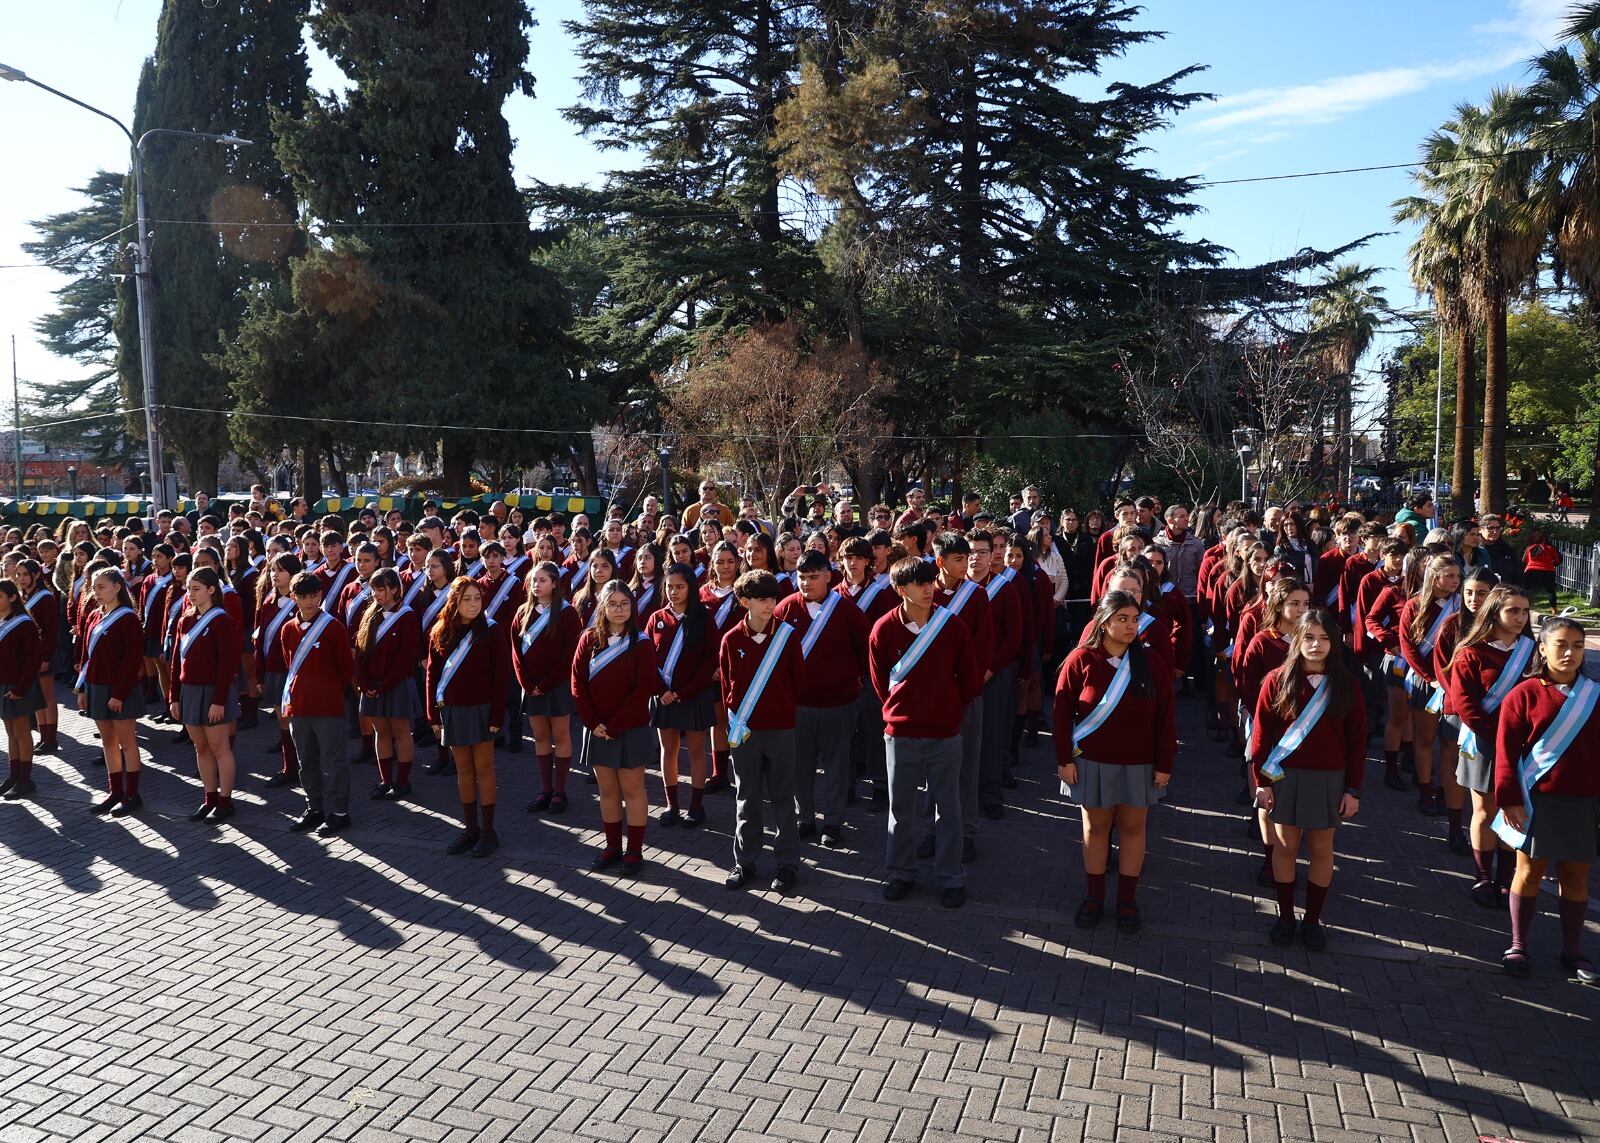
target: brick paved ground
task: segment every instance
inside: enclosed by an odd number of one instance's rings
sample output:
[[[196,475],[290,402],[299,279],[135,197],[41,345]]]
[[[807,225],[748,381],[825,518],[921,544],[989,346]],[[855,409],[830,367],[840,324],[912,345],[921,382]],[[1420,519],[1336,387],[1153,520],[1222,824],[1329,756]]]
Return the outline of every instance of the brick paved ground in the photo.
[[[712,798],[710,831],[652,830],[649,875],[633,882],[586,871],[597,813],[582,778],[569,816],[540,822],[523,815],[531,756],[502,756],[504,849],[489,863],[445,857],[454,780],[418,776],[419,805],[357,803],[357,830],[329,843],[285,832],[297,794],[262,790],[267,730],[239,742],[249,779],[233,826],[190,824],[192,757],[157,730],[147,809],[135,823],[90,817],[92,728],[65,715],[65,756],[40,764],[38,801],[0,807],[0,1141],[95,1140],[902,1139],[1464,1140],[1482,1133],[1528,1139],[1600,1138],[1600,995],[1559,978],[1553,910],[1539,917],[1536,978],[1518,983],[1498,972],[1504,923],[1467,903],[1467,876],[1405,799],[1371,781],[1363,816],[1343,834],[1327,954],[1274,949],[1237,808],[1235,767],[1199,739],[1197,708],[1188,708],[1173,804],[1155,810],[1142,894],[1148,925],[1139,937],[1080,933],[1069,920],[1080,892],[1076,823],[1057,799],[1046,745],[1024,769],[1019,804],[1002,823],[986,823],[969,907],[947,913],[927,891],[895,906],[877,897],[883,819],[857,814],[849,852],[810,851],[798,897],[724,891],[731,798]]]

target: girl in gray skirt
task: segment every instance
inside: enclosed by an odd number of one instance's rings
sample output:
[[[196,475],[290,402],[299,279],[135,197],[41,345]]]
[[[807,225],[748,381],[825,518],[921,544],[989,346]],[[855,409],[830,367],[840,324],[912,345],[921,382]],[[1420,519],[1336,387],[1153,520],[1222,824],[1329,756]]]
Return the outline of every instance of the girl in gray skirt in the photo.
[[[1250,749],[1257,805],[1266,810],[1275,833],[1272,858],[1280,915],[1269,934],[1274,945],[1288,945],[1297,934],[1294,905],[1298,852],[1303,839],[1309,858],[1306,907],[1299,933],[1308,949],[1321,950],[1327,946],[1321,919],[1334,868],[1334,832],[1340,822],[1353,817],[1359,809],[1368,734],[1366,710],[1359,685],[1346,666],[1341,649],[1341,629],[1333,612],[1317,607],[1306,612],[1294,632],[1284,664],[1266,675],[1257,698]]]
[[[145,704],[139,682],[143,664],[143,626],[122,575],[113,568],[97,571],[90,583],[98,614],[88,631],[83,666],[77,677],[78,708],[96,723],[108,774],[108,796],[91,807],[93,813],[122,817],[142,807],[139,785],[141,772],[136,720],[145,714]]]
[[[370,579],[372,599],[357,617],[355,632],[355,671],[359,714],[370,721],[373,728],[378,781],[370,796],[375,800],[396,799],[409,795],[414,753],[411,724],[423,711],[415,680],[415,665],[421,652],[421,626],[415,612],[402,602],[403,590],[398,572],[386,567],[375,572]]]
[[[0,786],[0,795],[15,801],[36,791],[32,775],[33,742],[30,717],[44,705],[37,680],[42,659],[42,643],[38,627],[26,610],[18,585],[9,578],[0,580],[0,717],[5,721],[8,743],[9,777]]]

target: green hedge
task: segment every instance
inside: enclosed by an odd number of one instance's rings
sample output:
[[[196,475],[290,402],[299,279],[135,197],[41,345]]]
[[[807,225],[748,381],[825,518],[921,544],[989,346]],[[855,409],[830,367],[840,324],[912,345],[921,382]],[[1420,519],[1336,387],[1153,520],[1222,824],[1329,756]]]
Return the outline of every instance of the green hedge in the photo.
[[[506,493],[457,498],[430,496],[374,496],[326,497],[313,504],[312,516],[338,514],[350,516],[368,507],[382,514],[397,509],[413,520],[420,518],[425,500],[437,500],[446,516],[468,508],[482,513],[496,500],[537,513],[560,511],[570,514],[585,513],[594,516],[604,513],[608,503],[601,497],[553,497]],[[117,519],[149,515],[149,501],[136,498],[107,499],[83,498],[30,501],[0,500],[0,516],[7,524],[25,526],[37,522],[56,523],[68,516],[86,520]],[[248,496],[223,496],[212,499],[211,506],[225,511],[232,504],[250,502]],[[180,500],[176,508],[181,514],[194,510],[193,500]]]

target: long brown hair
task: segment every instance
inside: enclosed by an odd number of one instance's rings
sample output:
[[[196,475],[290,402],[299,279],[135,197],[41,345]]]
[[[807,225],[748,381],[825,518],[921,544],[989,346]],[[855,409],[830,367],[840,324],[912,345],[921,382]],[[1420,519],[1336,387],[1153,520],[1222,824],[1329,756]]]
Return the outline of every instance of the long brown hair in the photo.
[[[96,572],[93,578],[97,580],[104,576],[112,578],[118,588],[118,605],[134,609],[134,605],[128,589],[127,581],[121,572],[117,569],[108,567]],[[90,585],[92,589],[92,580]]]
[[[217,607],[224,607],[224,603],[222,587],[222,579],[218,571],[211,567],[194,567],[188,578],[190,582],[198,581],[212,592],[212,606]]]
[[[363,656],[369,654],[376,636],[376,632],[384,615],[384,610],[373,597],[369,600],[362,614],[356,640],[357,652]],[[398,573],[392,568],[385,567],[377,571],[370,577],[369,587],[374,591],[381,586],[398,592],[402,586]]]
[[[258,577],[256,606],[258,610],[267,602],[278,598],[272,573],[276,570],[285,570],[291,578],[304,570],[304,565],[298,556],[291,552],[285,552],[272,557],[264,566],[262,574]]]
[[[1292,576],[1278,576],[1268,587],[1258,631],[1276,631],[1285,605],[1292,594],[1297,591],[1308,591],[1307,585],[1299,579]]]
[[[1139,601],[1130,593],[1119,589],[1105,593],[1090,619],[1089,634],[1084,645],[1098,650],[1103,648],[1106,624],[1117,611],[1130,608],[1141,612]],[[1126,652],[1130,669],[1129,692],[1146,697],[1154,692],[1145,647],[1136,635]]]
[[[20,590],[15,581],[8,578],[0,578],[0,594],[8,599],[6,620],[22,615],[28,616],[31,622],[31,617],[23,605]]]
[[[470,626],[475,627],[484,622],[483,613],[470,625],[458,619],[459,601],[467,590],[476,590],[483,597],[483,590],[476,580],[466,576],[458,576],[448,584],[446,601],[442,606],[429,635],[430,645],[437,652],[443,654],[454,648]]]
[[[533,563],[524,577],[525,600],[513,619],[513,630],[520,634],[525,634],[537,615],[537,598],[534,585],[538,574],[543,571],[553,581],[552,607],[558,608],[563,604],[559,565],[552,561],[545,560]]]
[[[1258,540],[1244,548],[1240,562],[1240,568],[1237,579],[1243,584],[1242,603],[1248,603],[1261,595],[1264,582],[1264,572],[1259,577],[1252,567],[1252,557],[1258,549],[1267,557],[1269,564],[1271,554],[1263,543]]]
[[[1584,634],[1584,628],[1572,618],[1561,616],[1553,616],[1544,620],[1536,636],[1536,650],[1531,658],[1524,678],[1545,677],[1548,671],[1544,651],[1544,638],[1558,631],[1570,631]]]
[[[1511,598],[1521,598],[1526,602],[1532,602],[1526,589],[1512,583],[1501,583],[1492,588],[1488,596],[1475,613],[1470,627],[1455,645],[1450,664],[1452,669],[1466,648],[1491,641],[1496,630],[1500,625],[1503,609]],[[1523,634],[1531,634],[1525,627]]]
[[[595,610],[589,626],[584,635],[590,656],[596,655],[606,648],[610,630],[605,613],[607,598],[619,593],[629,600],[631,609],[622,634],[630,649],[637,636],[637,629],[632,612],[633,595],[622,581],[614,578],[602,586],[597,594]]]
[[[581,612],[591,601],[595,600],[597,593],[604,588],[596,588],[594,579],[593,570],[596,560],[609,565],[611,574],[607,581],[619,580],[619,562],[615,554],[608,549],[597,547],[590,552],[588,563],[588,570],[582,586],[574,594],[572,602]]]
[[[1452,555],[1439,554],[1427,557],[1424,564],[1420,583],[1412,598],[1415,608],[1409,635],[1413,641],[1419,643],[1426,637],[1429,626],[1428,611],[1435,601],[1434,594],[1437,581],[1440,575],[1451,569],[1460,569]]]
[[[1313,627],[1320,627],[1331,645],[1324,663],[1325,687],[1330,688],[1327,715],[1336,718],[1342,717],[1348,710],[1356,693],[1354,681],[1345,663],[1340,647],[1340,629],[1336,615],[1326,609],[1312,607],[1302,618],[1291,638],[1285,663],[1280,670],[1278,683],[1272,697],[1272,708],[1284,719],[1291,720],[1299,714],[1300,683],[1307,676],[1302,651],[1304,636]]]

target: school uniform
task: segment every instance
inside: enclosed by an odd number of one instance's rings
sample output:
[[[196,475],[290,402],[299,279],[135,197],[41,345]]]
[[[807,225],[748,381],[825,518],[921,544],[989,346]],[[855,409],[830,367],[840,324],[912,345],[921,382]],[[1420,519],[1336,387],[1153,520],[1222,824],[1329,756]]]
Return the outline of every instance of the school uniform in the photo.
[[[745,615],[745,610],[733,593],[732,588],[722,589],[708,582],[700,591],[700,598],[710,615],[719,646],[722,639],[742,621]]]
[[[881,702],[870,686],[863,686],[857,700],[851,738],[851,785],[847,787],[847,803],[857,777],[866,777],[875,786],[874,811],[887,808],[887,779]],[[858,587],[842,581],[832,589],[854,604],[865,620],[869,632],[880,618],[898,606],[899,600],[887,574],[874,575],[869,570],[866,582]]]
[[[1259,631],[1261,622],[1264,615],[1265,600],[1258,595],[1237,614],[1231,636],[1230,643],[1232,649],[1229,659],[1231,673],[1236,689],[1240,687],[1241,677],[1240,657]]]
[[[1535,860],[1593,863],[1597,857],[1597,840],[1600,836],[1600,702],[1594,701],[1600,685],[1580,674],[1574,685],[1562,686],[1543,678],[1523,679],[1501,704],[1495,763],[1495,796],[1500,807],[1520,805],[1531,815],[1519,843],[1513,831],[1497,817],[1496,833]],[[1562,717],[1568,703],[1582,703]]]
[[[570,600],[587,580],[590,560],[587,556],[580,560],[575,553],[567,556],[561,561],[559,576],[564,593]]]
[[[665,578],[655,582],[642,584],[636,591],[631,589],[634,601],[634,621],[640,630],[644,630],[648,620],[657,610],[666,605]]]
[[[338,617],[323,612],[307,624],[296,612],[282,624],[278,636],[280,654],[288,666],[282,702],[299,762],[299,777],[307,798],[307,809],[311,814],[348,815],[351,771],[345,732],[345,694],[356,676],[349,632]]]
[[[983,746],[980,761],[978,798],[981,813],[997,819],[1003,814],[1003,785],[1007,740],[1015,717],[1021,656],[1024,644],[1024,601],[1010,568],[1000,573],[992,573],[981,585],[989,598],[988,612],[994,641],[990,663],[991,676],[982,685]]]
[[[1288,656],[1289,640],[1275,629],[1265,629],[1256,633],[1242,653],[1236,654],[1236,677],[1240,704],[1245,714],[1244,730],[1247,747],[1253,736],[1254,714],[1266,675],[1284,664]]]
[[[1167,582],[1160,585],[1157,605],[1159,613],[1169,624],[1171,654],[1169,663],[1173,666],[1175,677],[1181,677],[1183,671],[1190,662],[1192,649],[1192,610],[1188,599],[1177,583]]]
[[[567,718],[576,711],[571,684],[573,656],[582,628],[577,610],[559,599],[554,613],[536,608],[525,629],[514,627],[511,633],[514,671],[523,696],[522,713],[528,717]]]
[[[1311,599],[1314,606],[1337,611],[1340,580],[1349,555],[1334,545],[1317,558],[1313,576],[1310,585]]]
[[[341,598],[347,586],[358,577],[353,561],[344,558],[335,569],[324,563],[316,568],[314,573],[323,587],[323,601],[321,607],[323,611],[338,618],[343,618],[339,609]]]
[[[1359,656],[1364,648],[1364,628],[1357,620],[1360,587],[1365,578],[1377,570],[1377,564],[1362,551],[1357,551],[1347,558],[1340,572],[1338,581],[1337,608],[1341,623],[1352,636],[1352,647]]]
[[[61,655],[68,649],[61,647],[60,634],[61,605],[53,591],[40,586],[25,602],[25,608],[32,616],[40,631],[42,664],[40,673],[66,668],[71,659],[62,659]]]
[[[1406,668],[1405,681],[1408,703],[1414,709],[1442,713],[1442,688],[1438,687],[1433,658],[1439,631],[1445,619],[1459,610],[1461,597],[1454,595],[1445,600],[1430,600],[1424,609],[1422,638],[1413,635],[1418,608],[1416,598],[1407,599],[1401,609],[1397,625],[1399,650]],[[1440,696],[1439,702],[1434,702],[1436,690]]]
[[[795,737],[796,777],[795,781],[796,807],[801,826],[813,824],[819,807],[824,827],[836,828],[842,824],[850,780],[850,746],[862,681],[868,673],[867,644],[871,629],[861,611],[839,592],[829,592],[821,603],[810,603],[797,591],[778,604],[773,618],[790,626],[799,645],[800,675]],[[819,768],[823,777],[820,803],[815,793]]]
[[[226,606],[217,606],[201,614],[191,610],[180,615],[174,628],[169,663],[168,702],[180,705],[180,723],[186,727],[205,727],[209,725],[209,708],[217,705],[224,709],[217,725],[233,722],[238,717],[238,703],[234,683],[238,672],[240,653],[240,632]]]
[[[278,638],[280,630],[295,611],[293,596],[274,598],[269,595],[257,608],[255,616],[255,648],[257,675],[261,682],[262,694],[259,702],[264,710],[277,711],[281,704],[287,667]]]
[[[1269,816],[1274,823],[1304,829],[1328,829],[1339,825],[1338,805],[1346,790],[1359,791],[1364,781],[1367,734],[1366,708],[1358,687],[1352,685],[1348,707],[1344,712],[1325,711],[1299,741],[1292,744],[1285,737],[1299,718],[1285,719],[1273,706],[1282,674],[1281,666],[1265,675],[1255,706],[1250,758],[1256,787],[1272,785],[1274,804]],[[1319,688],[1327,685],[1325,675],[1303,677],[1297,699],[1296,712],[1305,712]],[[1270,777],[1281,766],[1281,776]]]
[[[653,644],[644,634],[609,636],[604,647],[596,649],[594,633],[587,631],[578,640],[572,661],[571,688],[578,715],[585,729],[583,752],[591,768],[637,769],[649,766],[657,757],[656,739],[649,729],[651,700],[662,691]],[[592,732],[603,725],[610,737],[602,740]]]
[[[729,738],[736,800],[734,862],[745,871],[753,870],[762,847],[764,834],[761,801],[764,793],[772,805],[776,835],[773,851],[777,866],[799,869],[798,824],[796,813],[796,722],[801,684],[802,646],[794,628],[773,619],[762,633],[752,633],[744,621],[725,634],[719,650],[719,676],[723,704],[729,713]]]
[[[966,625],[944,608],[933,607],[926,622],[912,630],[898,607],[875,623],[869,639],[869,667],[874,690],[883,705],[889,799],[889,814],[886,864],[889,881],[916,881],[916,796],[918,787],[926,781],[935,806],[935,878],[942,889],[965,888],[966,871],[961,861],[962,824],[960,811],[961,725],[964,706],[984,690]],[[1001,585],[1001,593],[1011,588],[1008,580]],[[916,644],[917,655],[908,654]]]
[[[415,665],[421,652],[422,638],[419,619],[411,608],[401,605],[386,612],[379,621],[371,644],[365,653],[356,653],[352,681],[358,694],[358,707],[360,715],[371,718],[412,720],[421,715],[423,708],[415,681]],[[364,624],[366,617],[364,608],[357,621]],[[368,690],[377,692],[375,696],[367,695]],[[355,632],[350,639],[355,644]]]
[[[981,682],[992,669],[994,633],[990,615],[991,604],[987,592],[972,581],[967,580],[953,592],[936,585],[933,601],[963,621],[971,640],[977,677]],[[976,840],[983,741],[984,700],[981,688],[979,693],[967,701],[963,709],[960,732],[962,759],[960,789],[963,843]],[[920,805],[922,828],[931,831],[934,827],[934,805],[930,790],[925,790]],[[964,590],[971,583],[973,591]]]
[[[88,717],[96,721],[119,721],[141,718],[147,711],[140,682],[144,647],[143,626],[137,612],[127,608],[117,608],[108,616],[98,614],[89,629],[83,664],[78,674],[75,689],[86,697]],[[112,699],[121,700],[121,709],[113,711],[108,704]]]
[[[686,632],[679,636],[684,620],[669,607],[662,607],[648,617],[643,628],[654,644],[663,693],[672,692],[677,696],[672,704],[662,705],[658,698],[651,701],[651,726],[657,730],[706,731],[715,723],[715,704],[719,697],[715,685],[721,641],[708,614],[697,644],[690,646]]]
[[[504,726],[507,677],[511,672],[509,642],[505,625],[487,623],[481,616],[443,652],[435,648],[430,637],[427,641],[424,705],[430,724],[441,727],[441,746],[466,747],[493,740],[492,727]],[[470,638],[472,643],[459,655],[463,641]]]
[[[1137,695],[1129,686],[1111,708],[1101,708],[1101,701],[1112,689],[1124,657],[1112,660],[1102,648],[1084,646],[1076,649],[1062,665],[1055,692],[1055,747],[1058,766],[1077,762],[1077,782],[1065,787],[1066,796],[1086,809],[1104,809],[1118,805],[1147,806],[1165,797],[1165,791],[1154,784],[1155,773],[1171,774],[1177,743],[1171,670],[1159,656],[1146,653],[1151,694]]]
[[[40,669],[44,662],[43,641],[39,628],[25,609],[0,624],[0,716],[7,720],[30,717],[44,706],[39,682]]]
[[[1482,795],[1493,791],[1501,706],[1519,680],[1534,651],[1533,640],[1524,634],[1508,646],[1489,640],[1465,648],[1450,668],[1448,679],[1447,705],[1459,724],[1456,772],[1459,784]]]
[[[1400,649],[1400,616],[1405,603],[1399,578],[1392,582],[1385,582],[1377,591],[1369,607],[1363,611],[1357,604],[1366,632],[1365,644],[1369,655],[1381,655],[1381,676],[1386,687],[1399,689],[1405,686],[1405,662]]]
[[[492,579],[487,573],[476,578],[483,594],[484,614],[492,621],[509,627],[526,598],[526,591],[520,578],[503,568],[500,576]],[[509,752],[520,752],[524,726],[522,718],[510,718],[501,731]],[[508,677],[508,692],[505,707],[512,712],[522,710],[524,695],[516,674],[513,670]]]
[[[163,655],[162,647],[167,591],[174,579],[170,569],[165,575],[148,575],[141,585],[138,597],[138,607],[143,629],[143,653],[146,657],[159,658]]]

